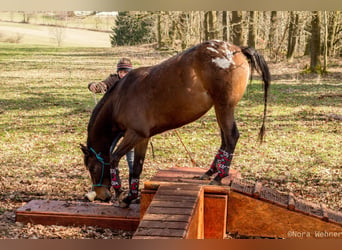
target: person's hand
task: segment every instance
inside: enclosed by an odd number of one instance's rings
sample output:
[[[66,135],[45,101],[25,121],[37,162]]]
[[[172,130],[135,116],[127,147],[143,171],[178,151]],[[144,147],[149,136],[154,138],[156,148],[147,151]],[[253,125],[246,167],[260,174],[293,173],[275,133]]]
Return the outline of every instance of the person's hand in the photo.
[[[88,88],[91,92],[96,93],[97,85],[96,87],[97,83],[95,82],[91,82],[90,84],[89,82]]]
[[[107,89],[107,87],[105,83],[101,82],[91,82],[90,84],[89,82],[88,88],[91,92],[96,93],[105,93]]]

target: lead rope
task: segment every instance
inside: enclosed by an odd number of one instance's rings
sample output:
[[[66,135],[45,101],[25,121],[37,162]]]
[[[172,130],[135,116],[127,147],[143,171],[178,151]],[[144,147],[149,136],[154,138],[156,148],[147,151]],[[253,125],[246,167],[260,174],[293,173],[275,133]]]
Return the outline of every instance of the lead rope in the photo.
[[[95,104],[96,107],[97,101],[96,94],[93,92],[92,91],[93,95]]]
[[[196,166],[197,165],[196,162],[192,157],[189,151],[183,142],[177,130],[174,130],[178,138],[185,149],[192,163],[192,164]]]

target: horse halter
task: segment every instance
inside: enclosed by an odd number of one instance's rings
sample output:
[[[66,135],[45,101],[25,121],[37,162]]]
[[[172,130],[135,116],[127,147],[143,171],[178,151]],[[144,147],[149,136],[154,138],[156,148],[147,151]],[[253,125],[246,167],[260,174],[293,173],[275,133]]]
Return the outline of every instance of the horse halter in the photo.
[[[105,166],[109,166],[112,164],[104,162],[104,159],[99,155],[102,153],[97,154],[95,150],[91,147],[89,149],[93,152],[97,159],[102,165],[102,171],[100,180],[98,184],[94,184],[91,186],[96,187],[105,187],[110,188],[110,185],[103,185],[102,183],[103,179],[104,171]]]

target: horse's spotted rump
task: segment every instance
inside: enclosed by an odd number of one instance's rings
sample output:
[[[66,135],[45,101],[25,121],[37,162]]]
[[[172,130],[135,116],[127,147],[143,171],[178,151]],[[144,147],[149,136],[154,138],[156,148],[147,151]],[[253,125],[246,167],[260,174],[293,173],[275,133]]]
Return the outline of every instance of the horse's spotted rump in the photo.
[[[219,41],[214,40],[209,42],[209,46],[206,48],[209,50],[216,53],[219,56],[217,56],[211,60],[216,66],[222,69],[228,69],[230,66],[235,64],[234,59],[233,61],[234,51],[230,50],[228,46],[229,46],[229,43],[226,43]]]

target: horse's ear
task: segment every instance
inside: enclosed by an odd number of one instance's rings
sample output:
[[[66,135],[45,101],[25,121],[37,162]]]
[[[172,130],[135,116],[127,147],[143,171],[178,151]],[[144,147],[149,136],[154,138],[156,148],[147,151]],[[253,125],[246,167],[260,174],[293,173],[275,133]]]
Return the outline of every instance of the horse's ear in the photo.
[[[87,147],[85,145],[81,144],[80,143],[80,148],[84,154],[84,155],[88,156],[86,155],[89,155],[89,151]]]

